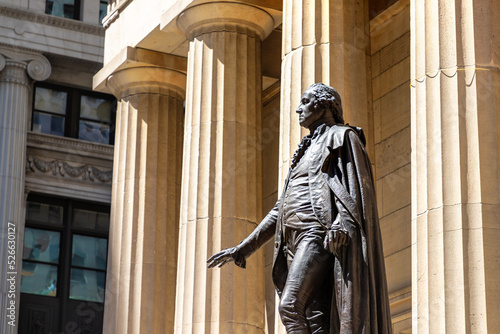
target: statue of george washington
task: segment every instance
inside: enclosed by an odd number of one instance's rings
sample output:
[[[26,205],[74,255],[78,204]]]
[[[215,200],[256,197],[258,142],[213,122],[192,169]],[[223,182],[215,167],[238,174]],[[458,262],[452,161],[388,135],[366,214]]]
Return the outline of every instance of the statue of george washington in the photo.
[[[221,266],[230,261],[244,269],[248,257],[275,235],[275,246],[272,276],[280,300],[279,313],[288,333],[327,333],[386,334],[392,332],[383,253],[371,166],[365,147],[365,138],[361,129],[344,124],[341,98],[334,88],[318,83],[309,87],[304,93],[297,109],[300,125],[310,130],[310,134],[304,137],[293,157],[282,194],[273,208],[251,234],[238,245],[215,254],[208,261],[208,267]]]

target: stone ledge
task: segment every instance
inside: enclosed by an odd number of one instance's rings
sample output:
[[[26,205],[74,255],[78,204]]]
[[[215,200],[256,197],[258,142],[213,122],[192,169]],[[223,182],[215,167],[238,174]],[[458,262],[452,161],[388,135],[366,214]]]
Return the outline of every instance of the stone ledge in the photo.
[[[28,148],[34,148],[38,149],[62,152],[66,154],[73,154],[81,156],[87,156],[102,159],[113,162],[114,146],[110,145],[101,144],[65,137],[44,134],[28,131],[27,144]]]

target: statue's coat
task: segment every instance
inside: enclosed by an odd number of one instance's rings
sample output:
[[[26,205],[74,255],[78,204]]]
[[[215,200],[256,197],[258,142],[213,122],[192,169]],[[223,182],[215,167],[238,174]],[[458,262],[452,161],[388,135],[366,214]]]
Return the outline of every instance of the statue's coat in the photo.
[[[308,148],[312,153],[302,158],[310,158],[309,171],[309,185],[311,202],[318,221],[327,229],[336,228],[348,230],[350,238],[349,244],[336,256],[332,277],[334,285],[331,320],[331,333],[387,334],[392,332],[383,253],[371,166],[370,161],[364,147],[364,137],[361,129],[342,125],[327,126],[321,137]],[[235,259],[236,264],[244,267],[244,260],[275,235],[275,246],[272,277],[278,293],[280,296],[285,284],[287,275],[287,261],[283,252],[282,223],[283,210],[280,198],[274,207],[250,235],[238,245],[242,259]]]

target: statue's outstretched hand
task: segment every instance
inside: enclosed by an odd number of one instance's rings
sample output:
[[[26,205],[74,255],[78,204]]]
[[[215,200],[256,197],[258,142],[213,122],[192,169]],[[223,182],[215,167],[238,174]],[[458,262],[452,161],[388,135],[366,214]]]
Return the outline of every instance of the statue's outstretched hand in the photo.
[[[208,268],[212,268],[216,266],[221,267],[228,262],[234,261],[236,265],[240,267],[245,268],[246,264],[246,260],[241,254],[237,247],[232,247],[223,250],[213,255],[207,260]]]
[[[327,231],[324,241],[324,248],[329,251],[336,255],[340,255],[341,251],[343,247],[348,245],[349,241],[349,235],[347,231],[340,229],[332,229]]]

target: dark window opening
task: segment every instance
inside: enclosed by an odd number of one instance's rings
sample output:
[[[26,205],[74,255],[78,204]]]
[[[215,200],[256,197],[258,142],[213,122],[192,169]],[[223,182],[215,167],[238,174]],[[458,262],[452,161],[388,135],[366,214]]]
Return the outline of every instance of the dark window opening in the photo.
[[[102,333],[109,227],[109,206],[100,204],[29,194],[26,209],[26,227],[24,232],[19,333],[57,333],[80,328],[82,333]]]
[[[80,13],[80,6],[81,8],[80,0],[46,0],[45,13],[56,16],[70,19],[81,20]]]
[[[111,95],[81,90],[73,88],[48,84],[46,83],[39,83],[35,87],[33,106],[33,113],[31,130],[35,132],[68,137],[104,144],[114,144],[114,130],[116,103],[116,99]]]
[[[105,1],[100,1],[99,21],[99,24],[102,25],[103,23],[103,19],[107,14],[107,10],[108,2],[107,0]]]

